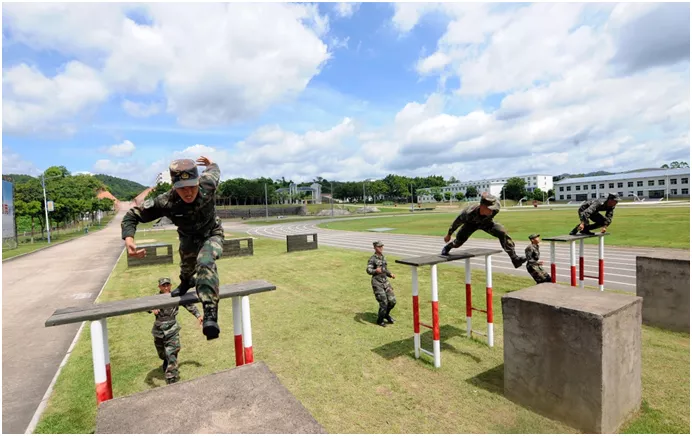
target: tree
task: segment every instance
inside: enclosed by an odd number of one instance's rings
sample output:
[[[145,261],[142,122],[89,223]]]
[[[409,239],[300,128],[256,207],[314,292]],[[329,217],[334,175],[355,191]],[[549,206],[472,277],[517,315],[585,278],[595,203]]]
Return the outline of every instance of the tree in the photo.
[[[466,198],[474,198],[478,196],[478,191],[476,187],[474,186],[467,186],[465,194]]]
[[[533,192],[529,193],[531,197],[530,199],[528,195],[526,196],[529,200],[533,199],[539,201],[544,201],[544,198],[548,198],[547,197],[543,191],[539,188],[535,188]]]
[[[519,177],[513,177],[508,179],[505,185],[504,194],[505,198],[515,200],[519,200],[526,195],[526,190],[525,185],[526,183],[524,179]]]
[[[172,189],[172,185],[168,183],[164,182],[157,185],[147,194],[146,199],[152,199],[158,197],[158,196],[171,190]]]
[[[458,192],[455,194],[455,198],[459,201],[461,201],[463,200],[465,196],[464,193]]]

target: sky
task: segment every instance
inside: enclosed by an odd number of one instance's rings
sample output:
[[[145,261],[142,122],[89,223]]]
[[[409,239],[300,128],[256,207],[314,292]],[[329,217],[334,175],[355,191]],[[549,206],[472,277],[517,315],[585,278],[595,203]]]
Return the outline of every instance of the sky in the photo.
[[[555,175],[603,170],[616,173],[690,158],[690,3],[214,3],[198,4],[132,3],[2,3],[3,104],[2,172],[37,175],[51,165],[65,165],[70,171],[108,174],[151,185],[173,159],[207,156],[220,165],[223,179],[267,177],[305,182],[320,177],[330,180],[363,180],[393,173],[412,177],[434,175],[465,180],[538,173]]]

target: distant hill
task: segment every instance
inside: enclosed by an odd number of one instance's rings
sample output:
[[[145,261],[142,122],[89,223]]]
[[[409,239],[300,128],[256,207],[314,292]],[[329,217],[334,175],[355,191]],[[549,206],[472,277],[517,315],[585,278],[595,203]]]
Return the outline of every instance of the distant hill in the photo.
[[[614,173],[603,171],[595,171],[597,172],[592,172],[584,174],[583,173],[577,174],[572,174],[566,173],[556,176],[554,176],[554,181],[557,181],[565,179],[574,178],[588,177],[597,176],[611,175],[616,173]]]
[[[30,180],[35,179],[35,177],[23,174],[3,174],[3,178],[7,180],[11,180],[14,184],[24,183]]]
[[[135,182],[112,176],[101,174],[93,175],[106,185],[113,196],[122,201],[126,201],[131,200],[148,187]]]

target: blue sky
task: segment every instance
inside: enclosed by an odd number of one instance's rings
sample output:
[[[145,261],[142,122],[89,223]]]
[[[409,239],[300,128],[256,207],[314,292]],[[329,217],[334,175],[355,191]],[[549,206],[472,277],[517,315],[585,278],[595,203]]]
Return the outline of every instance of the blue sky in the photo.
[[[346,181],[385,176],[391,172],[412,176],[433,174],[465,180],[537,172],[549,174],[598,170],[619,171],[689,157],[689,4],[394,4],[380,3],[143,5],[135,9],[121,4],[96,4],[77,9],[76,4],[3,4],[3,173],[35,173],[52,165],[66,165],[70,170],[110,174],[148,184],[174,158],[207,155],[221,164],[222,178],[266,176],[306,181],[318,176]]]

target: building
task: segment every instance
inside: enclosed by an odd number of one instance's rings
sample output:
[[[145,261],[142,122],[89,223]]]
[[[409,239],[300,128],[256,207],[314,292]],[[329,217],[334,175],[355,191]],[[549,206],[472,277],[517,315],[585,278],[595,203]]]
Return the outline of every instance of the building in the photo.
[[[97,193],[97,199],[101,199],[105,198],[110,199],[114,202],[114,210],[119,210],[120,205],[120,201],[115,197],[108,191],[103,189],[100,189]]]
[[[303,199],[303,195],[306,193],[310,194],[309,202],[315,204],[321,204],[322,200],[321,185],[317,183],[314,183],[309,186],[302,187],[298,187],[295,183],[291,183],[288,188],[280,188],[275,191],[279,197],[281,203],[292,203],[297,199]]]
[[[155,185],[156,184],[157,185],[162,183],[166,183],[171,184],[171,180],[170,173],[169,171],[165,171],[158,174],[157,173]]]
[[[621,198],[631,198],[635,200],[668,198],[669,197],[689,197],[689,188],[690,168],[681,168],[679,169],[661,169],[620,173],[612,175],[598,176],[564,179],[555,183],[555,195],[557,201],[584,201],[588,199],[605,198],[609,192],[616,192]]]
[[[474,186],[479,194],[486,192],[501,198],[503,188],[508,179],[513,177],[499,177],[501,178],[485,179],[454,183],[440,188],[440,192],[444,195],[446,193],[450,193],[454,202],[457,192],[465,195],[467,187]],[[524,179],[526,183],[526,190],[532,192],[538,188],[546,193],[553,188],[553,179],[552,175],[533,174],[531,175],[513,176]],[[418,202],[431,202],[435,201],[430,188],[422,188],[417,191]]]

